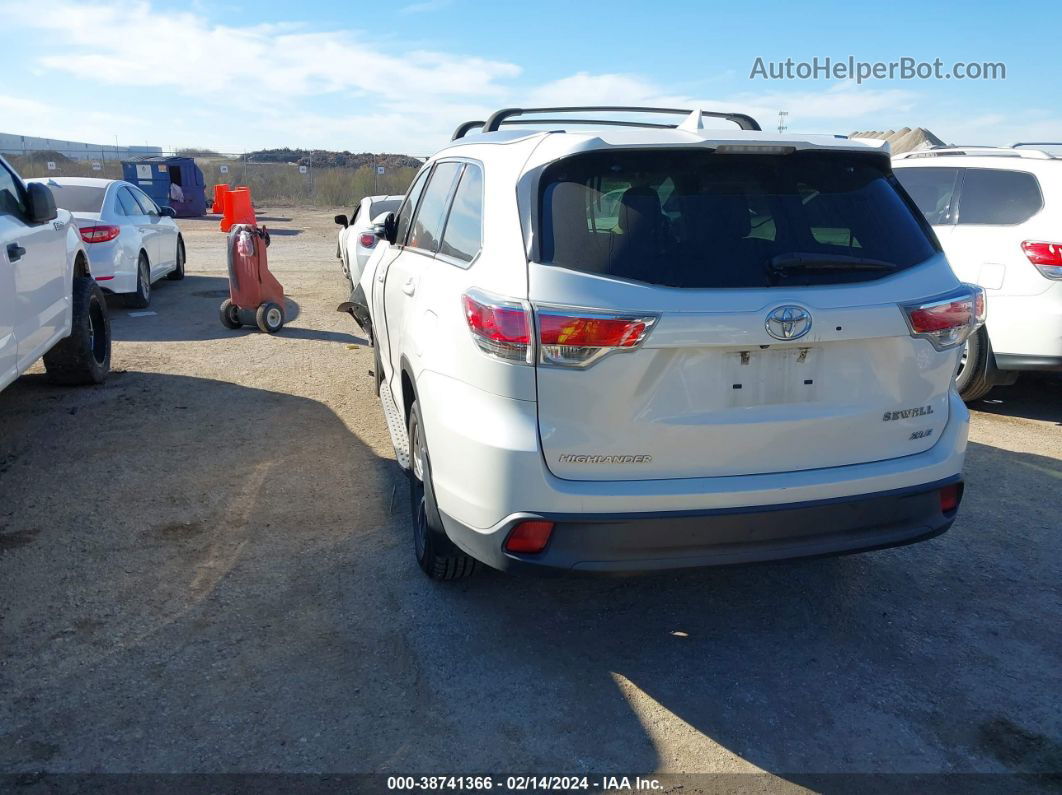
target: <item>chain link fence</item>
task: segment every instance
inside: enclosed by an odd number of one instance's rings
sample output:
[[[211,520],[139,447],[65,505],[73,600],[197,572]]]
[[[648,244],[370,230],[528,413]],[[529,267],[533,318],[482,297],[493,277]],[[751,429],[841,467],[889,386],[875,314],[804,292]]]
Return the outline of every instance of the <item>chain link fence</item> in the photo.
[[[404,194],[424,158],[398,155],[360,155],[349,157],[351,161],[371,160],[363,165],[330,165],[336,158],[335,153],[315,153],[292,162],[279,162],[275,159],[258,159],[255,155],[214,153],[190,155],[184,152],[163,152],[161,156],[192,156],[203,173],[209,207],[215,184],[227,184],[233,187],[249,187],[255,204],[350,208],[366,195]],[[24,178],[72,176],[123,179],[122,163],[115,160],[113,151],[97,160],[74,159],[57,150],[3,155]]]

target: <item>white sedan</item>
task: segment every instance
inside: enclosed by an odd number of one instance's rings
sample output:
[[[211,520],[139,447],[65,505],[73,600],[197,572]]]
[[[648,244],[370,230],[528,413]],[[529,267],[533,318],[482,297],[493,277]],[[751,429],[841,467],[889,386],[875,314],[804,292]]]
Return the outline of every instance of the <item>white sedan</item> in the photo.
[[[360,201],[349,221],[345,215],[335,215],[335,222],[344,227],[340,232],[337,250],[337,256],[341,262],[344,273],[354,286],[358,283],[362,272],[377,243],[377,239],[373,230],[373,221],[381,215],[397,210],[403,199],[404,195],[379,195],[365,197]]]
[[[183,280],[185,268],[185,246],[171,208],[159,206],[139,188],[125,181],[69,177],[55,177],[29,180],[46,184],[50,189],[58,206],[71,212],[89,256],[91,273],[104,291],[124,296],[128,306],[143,308],[150,304],[151,284],[164,276],[171,280]]]

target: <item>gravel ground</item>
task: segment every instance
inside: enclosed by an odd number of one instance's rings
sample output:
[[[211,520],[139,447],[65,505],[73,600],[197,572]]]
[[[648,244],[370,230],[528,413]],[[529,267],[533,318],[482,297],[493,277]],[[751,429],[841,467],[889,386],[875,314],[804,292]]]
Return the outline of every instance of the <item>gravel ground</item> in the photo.
[[[212,220],[182,221],[189,252],[189,278],[157,285],[150,316],[135,318],[114,304],[114,373],[100,388],[50,387],[38,367],[0,395],[0,772],[605,772],[765,772],[775,786],[823,772],[1062,772],[1061,556],[1062,396],[1058,380],[1026,379],[975,406],[964,509],[949,534],[912,547],[826,560],[642,577],[534,579],[491,573],[457,584],[431,584],[412,560],[406,493],[372,389],[372,356],[350,318],[334,311],[346,294],[336,259],[332,211],[277,209],[266,221],[274,230],[271,264],[290,294],[292,319],[279,336],[221,328],[216,308],[226,293],[223,237]]]

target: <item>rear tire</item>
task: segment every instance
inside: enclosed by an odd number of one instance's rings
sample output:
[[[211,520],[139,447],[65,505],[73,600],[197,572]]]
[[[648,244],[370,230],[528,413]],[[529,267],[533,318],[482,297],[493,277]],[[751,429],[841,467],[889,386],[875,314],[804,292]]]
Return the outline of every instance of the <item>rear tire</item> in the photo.
[[[102,291],[91,277],[74,277],[72,292],[72,330],[70,336],[62,340],[43,356],[43,361],[49,378],[53,383],[67,385],[99,384],[103,382],[109,372],[111,356],[111,330],[105,299]]]
[[[475,573],[478,568],[478,562],[455,546],[446,535],[435,499],[431,476],[430,460],[423,432],[423,426],[418,403],[414,402],[410,410],[409,435],[411,462],[409,475],[411,515],[415,556],[420,567],[432,580],[453,580],[465,578]]]
[[[257,310],[256,315],[256,323],[261,331],[272,334],[280,330],[284,322],[284,316],[283,309],[278,305],[271,302],[263,303]]]
[[[146,254],[141,252],[138,262],[136,291],[126,296],[125,301],[126,305],[132,308],[147,308],[150,304],[151,287],[150,272],[150,265]]]
[[[985,329],[982,327],[969,337],[964,347],[959,369],[955,381],[957,390],[962,400],[968,403],[983,398],[995,386],[994,371],[991,359],[990,343]]]
[[[220,306],[219,311],[219,317],[223,326],[230,329],[237,329],[241,328],[243,324],[239,317],[239,309],[230,299],[226,299]]]
[[[184,244],[182,239],[178,238],[176,258],[176,265],[173,271],[167,274],[167,279],[171,281],[183,280],[185,276],[185,264],[186,256]]]

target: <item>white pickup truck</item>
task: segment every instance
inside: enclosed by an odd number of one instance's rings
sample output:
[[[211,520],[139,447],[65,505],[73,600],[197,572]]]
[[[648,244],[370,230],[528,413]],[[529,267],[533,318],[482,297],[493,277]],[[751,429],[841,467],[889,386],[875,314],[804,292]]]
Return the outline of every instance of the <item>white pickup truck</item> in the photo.
[[[110,368],[111,347],[110,324],[104,295],[90,274],[88,259],[77,228],[67,210],[57,210],[53,196],[45,184],[25,184],[11,166],[0,155],[0,391],[42,357],[49,377],[60,384],[89,384],[102,382]]]

